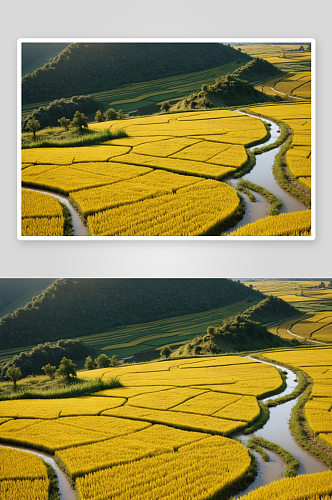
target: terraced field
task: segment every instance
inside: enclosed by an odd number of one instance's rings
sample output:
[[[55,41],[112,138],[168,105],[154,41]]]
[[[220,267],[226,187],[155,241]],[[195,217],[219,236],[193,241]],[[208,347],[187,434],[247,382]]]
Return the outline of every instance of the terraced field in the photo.
[[[117,111],[121,109],[126,112],[134,110],[138,108],[154,105],[160,105],[163,101],[180,99],[195,91],[199,90],[203,84],[213,83],[219,77],[231,73],[244,63],[234,62],[208,70],[172,77],[137,83],[129,85],[124,85],[118,88],[107,91],[88,94],[99,100],[108,107],[111,107]],[[39,107],[50,105],[49,100],[31,105],[26,105],[22,107],[22,117],[25,117]]]
[[[311,74],[310,70],[305,72],[289,73],[284,76],[273,79],[255,86],[256,89],[265,93],[269,95],[276,95],[279,93],[285,94],[291,97],[295,97],[294,96],[307,99],[311,98]]]
[[[27,190],[22,190],[22,236],[63,236],[64,232],[64,224],[65,220],[63,216],[63,211],[60,202],[48,195]]]
[[[22,185],[47,189],[68,195],[86,219],[91,236],[191,236],[215,234],[234,217],[240,206],[240,198],[232,187],[221,181],[224,177],[235,172],[247,163],[248,157],[245,147],[262,142],[268,134],[262,120],[226,110],[225,111],[193,112],[122,120],[90,125],[93,130],[124,128],[130,137],[112,140],[97,146],[69,148],[38,148],[22,150]]]
[[[234,45],[234,47],[248,54],[253,57],[257,57],[262,58],[275,65],[283,71],[301,71],[310,70],[311,60],[311,52],[306,50],[305,51],[299,51],[301,45],[307,50],[308,44],[304,43],[305,44],[260,44],[238,45]]]
[[[119,377],[125,387],[99,392],[84,398],[16,400],[0,401],[0,442],[18,444],[48,451],[59,459],[77,486],[80,500],[106,500],[110,494],[117,499],[142,498],[153,499],[157,497],[182,500],[187,497],[207,500],[239,482],[250,468],[251,459],[246,448],[236,441],[226,437],[245,427],[259,415],[260,409],[256,399],[281,387],[282,379],[275,367],[236,356],[218,357],[219,358],[177,360],[80,372],[82,377]],[[6,465],[4,475],[9,476],[13,470],[7,455],[4,460]],[[206,486],[207,473],[210,480]]]

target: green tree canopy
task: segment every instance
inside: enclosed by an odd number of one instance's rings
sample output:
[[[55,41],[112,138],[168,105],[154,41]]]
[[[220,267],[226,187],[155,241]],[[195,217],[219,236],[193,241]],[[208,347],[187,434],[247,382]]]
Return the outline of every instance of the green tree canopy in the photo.
[[[65,358],[67,357],[63,357],[60,363],[59,368],[57,371],[58,374],[63,377],[67,379],[69,379],[71,374],[75,378],[76,376],[76,369],[77,365],[73,363],[74,362],[70,359]]]
[[[91,356],[88,356],[85,360],[84,368],[89,369],[87,370],[91,370],[95,368],[95,364]]]
[[[57,120],[60,124],[60,126],[64,128],[66,130],[68,130],[69,129],[70,119],[65,119],[67,118],[63,117]]]
[[[170,108],[171,107],[169,102],[167,101],[166,101],[162,103],[160,109],[161,111],[165,111],[168,112]]]
[[[9,378],[13,383],[15,391],[16,389],[16,385],[17,381],[21,378],[21,370],[17,367],[14,365],[7,370],[6,374],[7,378]]]
[[[42,368],[47,376],[51,379],[53,379],[55,378],[56,366],[51,366],[49,362],[48,364],[42,367]]]
[[[161,349],[160,354],[161,357],[165,356],[167,358],[169,357],[172,351],[170,347],[169,346],[165,346]]]
[[[106,114],[106,119],[107,121],[112,120],[116,120],[118,116],[117,112],[112,108],[110,108],[106,111],[105,116]]]
[[[95,115],[95,121],[98,122],[102,122],[104,121],[104,117],[102,112],[100,111],[102,110],[98,110]]]
[[[32,132],[33,132],[33,137],[35,138],[36,131],[37,132],[40,128],[40,124],[38,120],[32,119],[33,120],[29,120],[27,124],[27,128]]]
[[[86,128],[88,128],[87,118],[84,114],[79,112],[80,111],[76,111],[74,115],[74,117],[72,121],[72,125],[79,130],[82,131],[83,127]]]
[[[111,366],[111,361],[109,357],[105,354],[101,354],[97,359],[97,364],[99,368],[103,368]]]

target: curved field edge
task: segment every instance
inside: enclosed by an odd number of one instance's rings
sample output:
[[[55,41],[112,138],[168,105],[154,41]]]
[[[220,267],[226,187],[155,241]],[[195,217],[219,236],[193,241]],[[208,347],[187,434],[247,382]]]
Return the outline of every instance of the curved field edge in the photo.
[[[304,407],[311,394],[313,382],[309,375],[298,368],[291,365],[274,360],[270,358],[265,358],[262,356],[261,358],[285,367],[291,370],[301,378],[297,387],[301,386],[303,389],[302,394],[293,408],[290,420],[290,431],[299,446],[313,455],[329,467],[332,468],[332,447],[318,438],[309,426],[304,414]],[[282,402],[285,402],[298,396],[297,388],[289,395],[284,397]],[[275,406],[276,401],[272,401],[269,406]]]
[[[253,116],[256,116],[263,119],[268,119],[272,121],[280,127],[281,133],[276,142],[270,145],[254,150],[254,154],[261,154],[277,147],[281,146],[280,152],[276,155],[273,167],[273,171],[275,178],[282,189],[290,194],[304,204],[307,208],[311,208],[311,202],[310,189],[299,181],[292,173],[290,170],[286,160],[286,154],[292,142],[294,134],[293,130],[285,123],[280,120],[254,112],[246,108],[242,110],[249,113]]]

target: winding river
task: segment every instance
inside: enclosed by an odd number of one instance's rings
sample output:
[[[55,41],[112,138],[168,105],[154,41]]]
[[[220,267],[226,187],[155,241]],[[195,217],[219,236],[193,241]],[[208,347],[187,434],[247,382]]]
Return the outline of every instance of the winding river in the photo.
[[[23,189],[33,191],[40,192],[49,195],[53,197],[61,202],[66,205],[70,212],[71,216],[74,236],[87,236],[87,227],[83,223],[79,215],[76,211],[71,205],[67,196],[56,193],[42,189],[26,187],[23,187]]]
[[[61,470],[57,465],[51,455],[43,452],[33,450],[28,448],[17,446],[13,446],[0,444],[0,447],[3,447],[17,449],[29,453],[31,453],[39,457],[52,466],[57,476],[60,496],[60,500],[75,500],[76,496],[76,492],[71,486],[67,478]]]
[[[258,155],[256,155],[256,161],[254,166],[250,172],[244,175],[241,179],[250,181],[263,187],[275,195],[282,203],[280,213],[289,213],[307,210],[307,207],[282,189],[277,182],[273,174],[273,165],[277,154],[279,153],[281,146]],[[249,223],[255,222],[257,220],[265,217],[269,209],[270,205],[264,196],[255,192],[256,202],[251,202],[246,194],[241,193],[245,201],[246,207],[246,211],[244,216],[238,224],[225,233],[228,234]],[[272,144],[279,138],[280,132],[279,126],[269,119],[257,117],[271,125],[270,130],[271,136],[269,140],[263,144],[249,148],[250,151]],[[229,180],[234,188],[240,179],[231,178]],[[240,112],[249,116],[254,116],[247,113]]]
[[[297,445],[289,430],[288,423],[291,415],[291,411],[298,399],[294,399],[275,407],[270,408],[270,418],[263,427],[255,432],[254,435],[260,436],[279,445],[291,453],[301,463],[297,474],[309,474],[328,471],[328,467],[310,455]],[[270,483],[281,479],[285,467],[280,457],[274,453],[268,450],[270,458],[269,462],[263,462],[259,454],[254,451],[259,467],[256,478],[247,489],[238,494],[235,498],[240,498],[250,491],[266,485]],[[59,484],[60,494],[60,500],[75,500],[75,493],[66,477],[56,464],[52,456],[46,453],[27,448],[0,444],[3,447],[19,449],[36,455],[51,464],[57,475]],[[280,394],[264,399],[264,402],[268,400],[275,399],[291,393],[297,385],[298,380],[295,374],[290,370],[276,364],[254,359],[257,361],[279,367],[285,372],[287,372],[286,379],[287,385],[285,390]],[[250,436],[243,434],[237,434],[245,444]]]
[[[298,398],[269,409],[270,413],[270,418],[262,428],[253,433],[253,434],[278,444],[283,448],[291,453],[300,463],[300,467],[296,474],[309,474],[328,471],[328,467],[310,455],[297,445],[289,429],[288,423],[290,419],[292,409],[297,402]],[[267,450],[270,457],[269,462],[264,462],[258,453],[253,452],[256,457],[259,466],[258,473],[255,479],[247,489],[235,497],[240,498],[250,491],[266,485],[274,481],[282,479],[282,475],[285,467],[281,458],[273,452]],[[277,365],[277,366],[287,373],[286,377],[287,387],[282,393],[265,399],[262,401],[272,400],[291,393],[297,385],[298,380],[295,374],[290,370]],[[248,442],[249,435],[240,434],[239,436],[244,443]],[[275,364],[259,360],[255,360],[265,363],[270,364],[275,366]]]

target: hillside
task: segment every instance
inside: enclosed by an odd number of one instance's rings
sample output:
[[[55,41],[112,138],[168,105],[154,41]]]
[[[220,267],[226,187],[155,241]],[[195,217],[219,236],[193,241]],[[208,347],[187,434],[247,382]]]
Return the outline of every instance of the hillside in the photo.
[[[282,99],[278,96],[269,96],[255,89],[254,86],[245,81],[230,74],[224,77],[223,77],[215,83],[210,85],[203,85],[201,91],[193,93],[177,105],[176,109],[186,109],[207,108],[231,106],[237,106],[267,102],[276,102]]]
[[[76,95],[80,95],[107,90],[126,84],[151,80],[198,71],[219,66],[236,60],[245,62],[250,61],[251,57],[227,45],[219,43],[71,43],[63,51],[40,68],[22,78],[22,104],[27,104]]]
[[[273,296],[269,296],[257,304],[249,308],[242,313],[235,316],[226,321],[221,325],[208,327],[207,334],[197,336],[190,342],[181,348],[174,352],[174,355],[212,354],[222,352],[231,352],[261,349],[288,345],[285,341],[274,335],[268,331],[264,324],[268,324],[298,315],[299,311],[295,308],[281,299]]]
[[[287,318],[291,318],[300,314],[300,311],[291,305],[280,298],[271,295],[257,304],[251,307],[244,312],[243,316],[253,321],[257,321],[267,325]]]
[[[22,77],[26,74],[31,73],[38,68],[42,67],[45,64],[52,58],[56,57],[65,47],[69,45],[68,43],[51,43],[22,43]]]
[[[0,321],[0,341],[3,349],[25,346],[50,341],[104,332],[111,328],[145,322],[208,310],[252,298],[263,298],[262,294],[230,279],[58,279],[38,296],[12,314],[4,316]]]
[[[53,278],[17,278],[13,279],[9,278],[2,278],[0,281],[0,317],[6,314],[10,314],[18,308],[22,307],[35,296],[38,295],[53,282],[56,280]]]
[[[279,68],[267,61],[263,59],[259,58],[255,58],[244,66],[242,66],[233,72],[231,75],[239,79],[245,80],[251,83],[270,78],[272,78],[283,73]]]

